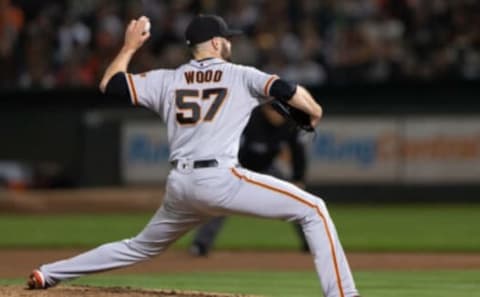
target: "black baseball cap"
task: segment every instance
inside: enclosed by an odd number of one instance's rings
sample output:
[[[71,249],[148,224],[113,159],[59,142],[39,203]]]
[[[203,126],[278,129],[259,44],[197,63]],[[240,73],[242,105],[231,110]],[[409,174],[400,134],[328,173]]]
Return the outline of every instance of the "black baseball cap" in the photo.
[[[185,37],[187,45],[192,46],[206,41],[211,39],[215,37],[223,37],[227,38],[244,33],[240,30],[235,30],[229,29],[224,19],[219,16],[213,15],[198,15],[190,22],[186,29],[185,33]]]

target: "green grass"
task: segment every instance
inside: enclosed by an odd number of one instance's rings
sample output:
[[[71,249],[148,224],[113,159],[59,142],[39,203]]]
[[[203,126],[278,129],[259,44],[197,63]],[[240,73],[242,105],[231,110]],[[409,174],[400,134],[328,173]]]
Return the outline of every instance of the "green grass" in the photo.
[[[332,207],[331,212],[332,216],[337,223],[337,227],[343,243],[348,250],[383,251],[455,251],[476,252],[480,251],[480,228],[478,228],[480,220],[480,205],[476,204],[470,205],[454,205],[416,205],[365,207]]]
[[[219,272],[217,273],[186,273],[164,274],[134,275],[111,275],[105,274],[82,278],[73,282],[75,284],[86,284],[96,286],[128,286],[144,288],[195,290],[218,292],[245,293],[273,297],[313,297],[321,296],[319,283],[316,276],[313,272]],[[361,271],[355,273],[358,288],[363,296],[376,297],[480,297],[480,271],[472,270],[468,271],[413,271],[403,272],[389,271],[375,272]],[[0,280],[0,285],[13,284],[23,284],[23,280]]]
[[[480,251],[480,230],[478,226],[480,211],[480,205],[398,205],[365,207],[338,205],[334,205],[329,207],[345,248],[351,251],[465,251],[476,252]],[[0,248],[15,247],[88,247],[133,236],[143,228],[150,218],[150,214],[110,214],[92,215],[0,215]],[[216,246],[220,249],[297,249],[299,244],[292,226],[284,222],[243,217],[234,217],[229,220],[220,234]],[[178,248],[185,248],[191,240],[191,233],[174,245]]]

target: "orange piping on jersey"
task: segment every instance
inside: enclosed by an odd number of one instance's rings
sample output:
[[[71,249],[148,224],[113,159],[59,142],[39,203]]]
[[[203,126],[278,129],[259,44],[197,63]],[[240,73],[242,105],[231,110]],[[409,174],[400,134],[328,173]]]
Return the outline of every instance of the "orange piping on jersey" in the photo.
[[[133,103],[134,105],[138,105],[138,99],[136,90],[133,81],[132,77],[130,73],[127,74],[128,80],[133,97]]]
[[[326,218],[325,217],[320,210],[317,205],[305,200],[300,197],[296,195],[281,189],[276,188],[272,186],[256,181],[238,173],[234,168],[231,168],[232,173],[237,177],[244,180],[249,183],[251,183],[266,189],[279,193],[283,194],[308,206],[315,209],[317,213],[321,218],[329,241],[330,248],[332,255],[335,272],[337,281],[337,285],[340,293],[340,297],[345,297],[339,271],[336,254],[333,242],[333,239],[327,224]]]
[[[269,93],[270,87],[272,83],[275,79],[278,79],[278,76],[274,75],[270,77],[266,83],[264,87],[264,95],[268,97],[269,97]]]

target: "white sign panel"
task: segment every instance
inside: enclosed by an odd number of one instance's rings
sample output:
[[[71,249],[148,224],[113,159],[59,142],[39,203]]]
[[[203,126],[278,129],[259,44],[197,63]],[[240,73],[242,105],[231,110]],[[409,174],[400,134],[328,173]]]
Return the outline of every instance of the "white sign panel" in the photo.
[[[170,165],[168,162],[169,153],[166,127],[159,121],[146,121],[144,122],[126,122],[122,127],[121,161],[122,175],[124,182],[129,183],[160,183],[164,181],[170,169]]]
[[[405,160],[405,174],[404,178],[407,183],[427,183],[438,182],[447,183],[480,181],[480,119],[476,118],[449,118],[429,117],[427,118],[407,118],[405,126],[405,137],[402,149],[403,157]]]
[[[308,164],[309,170],[307,179],[311,182],[345,183],[360,182],[392,182],[398,180],[397,171],[399,159],[398,153],[399,129],[398,122],[393,119],[371,118],[336,118],[323,120],[317,130],[317,135],[311,147]]]
[[[336,117],[323,120],[317,130],[317,135],[309,145],[307,161],[308,167],[307,180],[311,183],[347,184],[358,183],[405,183],[409,184],[420,183],[426,184],[445,183],[465,183],[480,182],[480,119],[460,117],[431,117],[413,117],[392,118],[372,117]],[[143,122],[126,122],[122,128],[122,147],[121,162],[123,179],[127,183],[162,183],[170,170],[168,159],[169,154],[166,129],[160,121],[145,121]]]

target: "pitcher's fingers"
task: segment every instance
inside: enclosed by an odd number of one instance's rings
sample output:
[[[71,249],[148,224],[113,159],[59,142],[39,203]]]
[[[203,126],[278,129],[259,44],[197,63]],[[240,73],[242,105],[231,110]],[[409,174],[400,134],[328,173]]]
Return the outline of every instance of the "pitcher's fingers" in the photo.
[[[133,31],[137,22],[136,20],[131,20],[127,27],[127,31]]]
[[[146,26],[146,25],[149,21],[147,17],[146,17],[143,16],[138,19],[135,30],[138,31],[140,32],[138,33],[143,33]]]
[[[319,124],[320,120],[320,118],[315,117],[311,117],[310,122],[311,126],[314,128]]]
[[[144,42],[149,38],[151,34],[149,33],[151,32],[145,32],[141,37],[141,41]]]
[[[145,23],[149,21],[149,18],[145,16],[141,16],[138,20],[139,21],[144,21]]]

